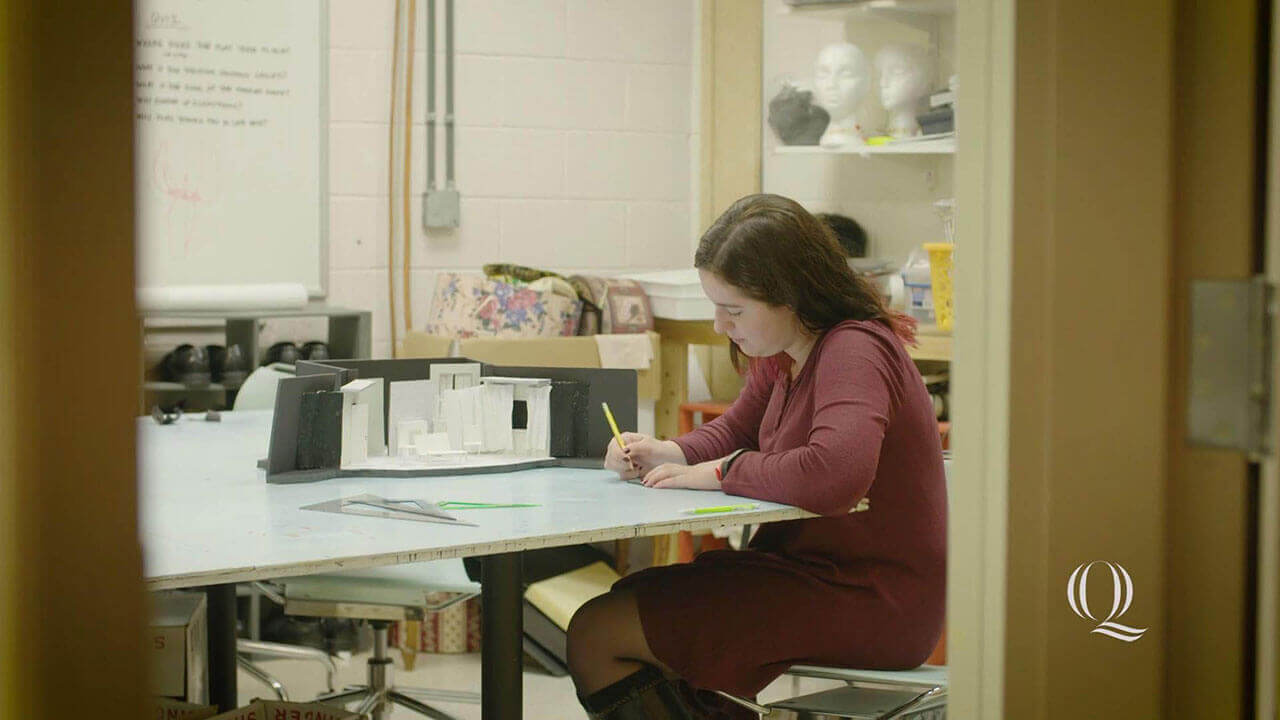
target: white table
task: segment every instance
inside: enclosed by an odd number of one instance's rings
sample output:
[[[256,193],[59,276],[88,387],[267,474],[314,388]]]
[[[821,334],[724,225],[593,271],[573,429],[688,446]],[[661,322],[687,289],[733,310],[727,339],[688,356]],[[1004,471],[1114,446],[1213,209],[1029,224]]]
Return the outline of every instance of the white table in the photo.
[[[234,584],[246,581],[465,556],[483,556],[483,602],[482,711],[484,718],[519,718],[521,713],[522,590],[519,554],[521,550],[809,517],[807,512],[788,506],[760,501],[758,510],[699,516],[683,514],[684,509],[743,502],[719,492],[650,489],[620,481],[609,471],[547,467],[511,473],[423,478],[343,478],[305,484],[269,485],[255,463],[267,453],[270,412],[223,413],[221,423],[204,422],[202,415],[187,416],[174,425],[160,426],[149,418],[139,418],[140,516],[146,586],[151,590],[204,586],[209,595],[211,698],[224,707],[235,703]],[[302,510],[303,505],[369,492],[386,497],[504,503],[539,503],[537,508],[491,509],[454,514],[479,524],[472,527],[344,515]]]

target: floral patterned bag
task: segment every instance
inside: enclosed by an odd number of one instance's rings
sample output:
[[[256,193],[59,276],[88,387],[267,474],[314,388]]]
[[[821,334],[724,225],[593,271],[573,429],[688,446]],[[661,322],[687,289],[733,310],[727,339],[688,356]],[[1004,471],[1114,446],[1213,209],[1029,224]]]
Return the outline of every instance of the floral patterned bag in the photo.
[[[481,273],[440,273],[437,278],[425,331],[432,334],[461,338],[484,337],[542,337],[575,335],[582,304],[577,300],[541,287],[537,284],[514,283],[490,278]]]

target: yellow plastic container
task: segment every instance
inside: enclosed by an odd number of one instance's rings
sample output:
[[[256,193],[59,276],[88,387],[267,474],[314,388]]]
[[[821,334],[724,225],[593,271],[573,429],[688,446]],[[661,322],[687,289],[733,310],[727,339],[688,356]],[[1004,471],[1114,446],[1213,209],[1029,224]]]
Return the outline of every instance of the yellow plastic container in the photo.
[[[954,245],[950,243],[926,243],[922,246],[929,254],[932,295],[937,326],[944,331],[951,331],[953,323],[953,301],[952,278]]]

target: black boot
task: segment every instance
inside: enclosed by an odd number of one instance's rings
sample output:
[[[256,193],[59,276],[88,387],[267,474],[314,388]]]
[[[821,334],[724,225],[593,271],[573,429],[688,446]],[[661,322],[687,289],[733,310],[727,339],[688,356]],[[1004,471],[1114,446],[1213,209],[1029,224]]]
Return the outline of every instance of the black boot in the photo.
[[[163,358],[161,365],[161,374],[163,379],[180,383],[189,388],[201,388],[208,387],[211,381],[211,374],[208,360],[203,348],[189,344],[181,344]]]
[[[681,698],[675,685],[653,666],[645,665],[642,669],[580,700],[592,720],[696,720]]]

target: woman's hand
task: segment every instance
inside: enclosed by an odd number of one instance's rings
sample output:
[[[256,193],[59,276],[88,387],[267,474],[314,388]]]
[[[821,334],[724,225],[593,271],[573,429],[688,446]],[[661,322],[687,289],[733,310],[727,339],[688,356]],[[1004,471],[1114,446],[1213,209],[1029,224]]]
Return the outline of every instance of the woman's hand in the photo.
[[[660,441],[644,434],[626,432],[621,434],[626,448],[620,448],[616,439],[610,441],[605,458],[605,468],[616,471],[622,479],[627,480],[641,477],[656,467],[665,463],[684,465],[686,461],[683,452],[677,444],[671,441]]]
[[[716,475],[716,467],[720,464],[721,458],[691,466],[668,463],[660,465],[649,472],[644,477],[643,484],[648,487],[663,489],[667,488],[672,489],[680,488],[702,490],[721,490],[721,482]]]

